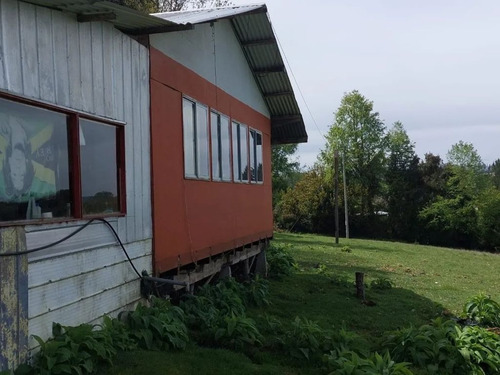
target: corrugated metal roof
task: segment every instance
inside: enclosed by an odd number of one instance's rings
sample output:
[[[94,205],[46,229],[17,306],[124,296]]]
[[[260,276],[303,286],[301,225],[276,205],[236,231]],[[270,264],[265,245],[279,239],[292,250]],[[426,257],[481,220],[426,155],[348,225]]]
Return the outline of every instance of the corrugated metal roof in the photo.
[[[307,142],[307,134],[302,116],[293,91],[270,20],[267,13],[267,8],[265,4],[238,6],[210,9],[201,9],[188,11],[159,13],[153,15],[163,19],[183,25],[204,23],[224,19],[230,19],[240,44],[260,90],[271,114],[272,134],[272,143],[275,144]]]
[[[162,32],[179,29],[178,25],[170,21],[140,12],[125,6],[123,6],[111,1],[79,0],[63,1],[65,0],[22,0],[24,2],[54,9],[69,13],[76,14],[80,21],[104,20],[113,24],[122,31],[134,34],[145,34],[155,32]]]

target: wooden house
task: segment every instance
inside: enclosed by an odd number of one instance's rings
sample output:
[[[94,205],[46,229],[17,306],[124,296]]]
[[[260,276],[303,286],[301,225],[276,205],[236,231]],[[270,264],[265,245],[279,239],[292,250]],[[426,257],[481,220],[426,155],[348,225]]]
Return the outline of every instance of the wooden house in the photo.
[[[105,314],[113,314],[133,306],[142,298],[138,272],[192,285],[222,271],[227,272],[237,267],[248,273],[262,258],[261,253],[273,232],[271,197],[271,144],[307,141],[307,133],[264,5],[204,11],[145,15],[110,1],[0,0],[0,370],[24,361],[26,350],[36,344],[28,335],[51,336],[52,321],[68,325],[97,321]]]

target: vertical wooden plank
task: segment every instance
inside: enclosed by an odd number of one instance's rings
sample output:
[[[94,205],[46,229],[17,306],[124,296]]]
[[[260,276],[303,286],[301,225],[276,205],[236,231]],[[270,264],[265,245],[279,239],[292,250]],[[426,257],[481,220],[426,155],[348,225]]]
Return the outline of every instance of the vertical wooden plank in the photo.
[[[141,87],[140,96],[141,100],[140,104],[141,114],[141,142],[143,146],[142,155],[142,165],[141,170],[143,171],[142,186],[143,218],[143,228],[142,239],[152,238],[151,185],[151,172],[150,161],[151,157],[150,134],[150,100],[149,77],[149,49],[140,46],[140,67]]]
[[[28,263],[26,254],[21,256],[0,257],[0,370],[14,369],[20,364],[26,361],[27,357],[28,333]],[[0,228],[0,253],[14,252],[18,252],[26,250],[26,239],[23,227]]]
[[[124,114],[124,120],[127,124],[125,130],[126,168],[127,202],[126,235],[127,242],[132,242],[135,238],[135,222],[134,218],[136,214],[135,209],[135,186],[134,181],[136,177],[134,167],[134,160],[133,156],[134,152],[133,115],[133,110],[132,71],[131,38],[124,36],[122,40],[123,56],[123,92]]]
[[[93,102],[93,112],[103,116],[104,113],[104,91],[103,50],[103,27],[101,22],[91,22],[91,38],[92,58]]]
[[[38,62],[37,51],[37,34],[35,6],[21,2],[19,4],[20,17],[21,51],[21,62],[23,81],[23,94],[30,97],[36,98],[40,98]]]
[[[67,39],[68,35],[67,31],[68,17],[59,12],[52,12],[53,28],[53,43],[55,67],[55,78],[56,102],[57,104],[69,107],[70,105],[69,82],[70,82],[68,65],[69,61]]]
[[[2,22],[2,40],[3,38],[2,49],[3,61],[5,72],[5,82],[3,88],[7,89],[13,92],[19,93],[23,93],[23,85],[21,63],[20,32],[19,21],[19,2],[7,0],[8,1],[2,1],[2,6],[0,14]]]
[[[113,34],[113,40],[112,44],[113,48],[113,102],[115,117],[119,120],[124,121],[124,99],[123,92],[124,88],[123,71],[123,39],[124,35],[122,33],[115,30]]]
[[[3,37],[5,32],[4,27],[4,22],[2,18],[3,11],[6,6],[9,6],[0,1],[0,88],[2,88],[6,89],[7,87],[7,82],[6,71],[4,62],[5,58],[5,51]]]
[[[38,62],[40,98],[53,103],[55,102],[55,76],[54,55],[52,31],[52,15],[49,9],[41,7],[36,7],[37,48],[37,58]]]
[[[133,218],[135,222],[135,239],[142,238],[143,226],[143,213],[142,190],[142,180],[146,171],[142,171],[142,151],[143,143],[141,137],[141,118],[140,77],[140,53],[139,49],[140,45],[135,41],[131,40],[132,52],[132,91],[134,100],[132,104],[132,116],[133,114],[131,125],[133,132],[133,149],[129,149],[129,152],[132,151],[133,155],[134,184],[133,193],[135,208],[135,214]]]
[[[90,23],[78,23],[79,33],[79,43],[80,51],[79,49],[80,63],[80,94],[78,99],[82,102],[80,106],[83,111],[94,113],[93,100],[93,83],[92,60],[91,26]]]
[[[82,101],[81,102],[82,95],[81,93],[82,87],[80,63],[81,60],[80,55],[80,39],[78,23],[70,19],[66,26],[67,38],[67,61],[69,81],[69,104],[71,108],[83,110]]]
[[[113,58],[113,48],[111,48],[113,39],[113,32],[114,30],[112,25],[105,23],[103,26],[102,41],[103,39],[103,73],[104,71],[103,80],[104,110],[103,114],[108,117],[115,117],[113,109],[113,97],[114,93],[113,88],[113,73],[114,69]]]

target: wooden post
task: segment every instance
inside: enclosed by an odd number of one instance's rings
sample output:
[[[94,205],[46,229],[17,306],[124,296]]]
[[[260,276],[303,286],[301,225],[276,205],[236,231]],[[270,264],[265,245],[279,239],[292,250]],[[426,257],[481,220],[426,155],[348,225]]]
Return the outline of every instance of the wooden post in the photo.
[[[338,196],[339,172],[338,157],[338,153],[337,149],[334,153],[334,190],[335,212],[335,243],[338,244],[339,242],[339,217]]]
[[[364,277],[364,273],[360,272],[356,272],[355,274],[356,280],[356,294],[358,298],[362,299],[363,302],[365,299]]]
[[[28,266],[27,255],[16,256],[0,257],[0,371],[10,369],[14,369],[27,361],[28,345]],[[26,250],[26,243],[24,227],[10,227],[8,228],[0,228],[0,253],[20,252]]]

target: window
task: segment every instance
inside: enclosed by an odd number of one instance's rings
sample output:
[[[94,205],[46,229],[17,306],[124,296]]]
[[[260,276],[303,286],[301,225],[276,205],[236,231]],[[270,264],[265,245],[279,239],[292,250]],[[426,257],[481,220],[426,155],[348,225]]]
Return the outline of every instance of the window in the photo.
[[[254,183],[259,183],[263,182],[263,171],[262,140],[262,133],[254,129],[250,129],[250,181]]]
[[[228,117],[212,111],[211,114],[211,119],[212,165],[212,179],[218,181],[231,181],[231,176],[230,160],[231,156],[230,149],[229,124],[229,119]]]
[[[249,167],[248,162],[248,145],[247,126],[236,122],[232,122],[233,156],[233,173],[234,181],[243,182],[248,182],[249,179],[248,172]]]
[[[34,220],[57,218],[80,218],[86,215],[99,215],[115,213],[124,213],[125,209],[123,140],[124,136],[123,127],[81,117],[76,113],[48,106],[37,107],[33,101],[28,104],[0,97],[0,222]]]
[[[184,97],[183,102],[183,127],[184,149],[184,157],[185,177],[204,179],[209,179],[210,175],[209,156],[208,121],[208,112],[207,107]]]

